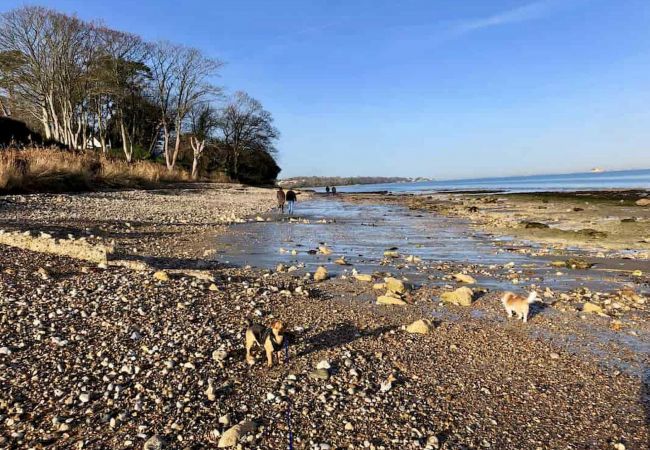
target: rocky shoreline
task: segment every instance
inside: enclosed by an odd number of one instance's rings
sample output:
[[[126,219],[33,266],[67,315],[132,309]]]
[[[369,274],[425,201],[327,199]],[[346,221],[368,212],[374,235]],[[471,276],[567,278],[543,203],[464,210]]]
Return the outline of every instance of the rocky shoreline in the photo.
[[[648,346],[648,300],[636,290],[604,294],[596,292],[550,293],[527,325],[506,319],[496,291],[482,290],[474,278],[515,276],[527,285],[535,283],[521,266],[485,268],[452,264],[437,266],[431,276],[440,283],[389,288],[384,280],[401,263],[426,267],[426,261],[406,260],[407,255],[389,255],[383,270],[364,277],[340,276],[319,280],[275,270],[224,267],[204,261],[210,235],[227,231],[226,224],[246,220],[266,220],[258,216],[272,205],[273,191],[209,186],[198,192],[87,194],[91,197],[31,196],[5,198],[0,225],[10,231],[26,226],[35,231],[86,234],[89,239],[113,240],[120,259],[140,259],[152,264],[140,271],[113,265],[100,267],[75,259],[0,245],[0,448],[215,448],[235,436],[234,448],[267,449],[288,448],[288,409],[295,449],[368,448],[372,449],[465,448],[542,449],[569,448],[644,449],[650,440]],[[244,362],[243,339],[246,318],[265,323],[277,318],[286,322],[294,338],[286,361],[269,370],[261,362],[251,368]],[[471,286],[469,307],[442,301],[443,293]],[[403,300],[402,306],[376,304],[379,293]],[[648,286],[646,273],[628,280],[636,286]],[[601,311],[584,311],[585,302],[601,307]],[[406,327],[425,318],[427,326]],[[186,269],[203,268],[200,275]]]

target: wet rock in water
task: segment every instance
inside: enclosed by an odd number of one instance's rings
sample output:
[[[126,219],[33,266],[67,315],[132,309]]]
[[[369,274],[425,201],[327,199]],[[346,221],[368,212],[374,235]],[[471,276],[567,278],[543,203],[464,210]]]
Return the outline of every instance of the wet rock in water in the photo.
[[[602,313],[603,311],[602,307],[590,302],[585,302],[583,305],[582,310],[583,312],[598,313]]]
[[[650,206],[650,198],[643,198],[638,200],[634,203],[638,206]]]
[[[322,266],[319,266],[316,270],[313,277],[315,282],[316,281],[318,282],[322,281],[327,280],[329,276],[328,272],[326,268]]]
[[[330,255],[332,254],[332,250],[326,246],[322,245],[324,246],[319,246],[318,249],[319,252],[324,255]]]
[[[385,290],[386,288],[386,283],[377,283],[373,284],[373,290]]]
[[[153,276],[156,280],[163,281],[169,281],[169,275],[164,271],[156,271]]]
[[[407,288],[404,282],[396,278],[392,277],[387,277],[389,278],[385,278],[386,289],[391,292],[398,294],[406,294]]]
[[[422,261],[422,259],[421,258],[414,255],[410,255],[405,258],[407,262],[412,263],[417,263]]]
[[[399,252],[396,250],[387,250],[382,254],[386,257],[391,258],[398,258],[399,256]]]
[[[544,223],[532,221],[524,221],[520,223],[527,229],[546,229],[550,228],[550,226]]]
[[[459,282],[464,283],[471,284],[475,284],[476,280],[471,276],[466,274],[460,273],[458,273],[453,275],[454,279]]]
[[[445,303],[450,303],[455,305],[464,306],[471,306],[473,298],[473,290],[467,287],[462,287],[450,292],[446,292],[440,295],[440,299]]]
[[[346,261],[345,257],[340,257],[334,261],[335,264],[343,266],[349,266],[350,264],[350,263]]]
[[[283,273],[287,271],[287,266],[281,263],[276,266],[276,272]]]
[[[385,296],[381,296],[377,297],[377,304],[390,305],[406,305],[407,303],[403,300],[399,298],[391,296],[383,295]]]
[[[354,274],[354,278],[359,281],[366,282],[372,282],[373,280],[372,275],[368,274],[362,274],[356,273],[358,274]]]
[[[565,264],[567,268],[584,270],[589,269],[594,266],[594,264],[588,262],[584,259],[580,258],[569,258],[565,263]]]
[[[143,446],[143,450],[161,450],[165,448],[166,442],[163,438],[157,435],[154,435],[145,442]]]
[[[431,321],[426,319],[421,319],[409,324],[406,328],[407,333],[419,334],[427,334],[432,331],[433,327]]]

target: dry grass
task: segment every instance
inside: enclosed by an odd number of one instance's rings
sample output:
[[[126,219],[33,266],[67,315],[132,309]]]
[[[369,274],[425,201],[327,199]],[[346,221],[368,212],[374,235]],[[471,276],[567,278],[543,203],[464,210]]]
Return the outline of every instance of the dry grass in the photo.
[[[92,152],[73,152],[56,149],[40,149],[15,150],[11,149],[0,151],[0,192],[74,191],[78,191],[106,187],[154,187],[162,183],[181,182],[190,182],[190,176],[187,171],[182,170],[168,171],[164,165],[149,161],[140,161],[130,164],[122,160],[115,160],[103,158]]]

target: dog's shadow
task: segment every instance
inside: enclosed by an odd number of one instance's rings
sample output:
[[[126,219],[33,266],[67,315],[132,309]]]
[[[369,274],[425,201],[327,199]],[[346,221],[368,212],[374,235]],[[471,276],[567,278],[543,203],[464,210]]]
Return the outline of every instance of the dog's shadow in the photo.
[[[318,351],[327,349],[331,349],[346,345],[353,342],[358,339],[365,337],[377,337],[398,327],[392,326],[384,326],[373,329],[361,329],[348,322],[344,322],[336,325],[333,329],[323,331],[307,339],[306,342],[307,346],[297,354],[298,357],[305,356]]]
[[[551,306],[551,305],[541,302],[536,302],[532,304],[531,304],[529,308],[528,319],[529,320],[540,314],[545,310]]]

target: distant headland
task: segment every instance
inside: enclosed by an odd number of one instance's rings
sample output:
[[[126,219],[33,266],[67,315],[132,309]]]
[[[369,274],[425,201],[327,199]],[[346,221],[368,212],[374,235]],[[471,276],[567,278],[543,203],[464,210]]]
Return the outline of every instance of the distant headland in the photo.
[[[433,181],[431,178],[419,177],[384,177],[378,176],[374,177],[370,176],[344,177],[328,177],[307,176],[303,177],[293,177],[279,180],[278,184],[287,187],[311,187],[334,186],[362,185],[371,184],[400,183],[407,183]]]

